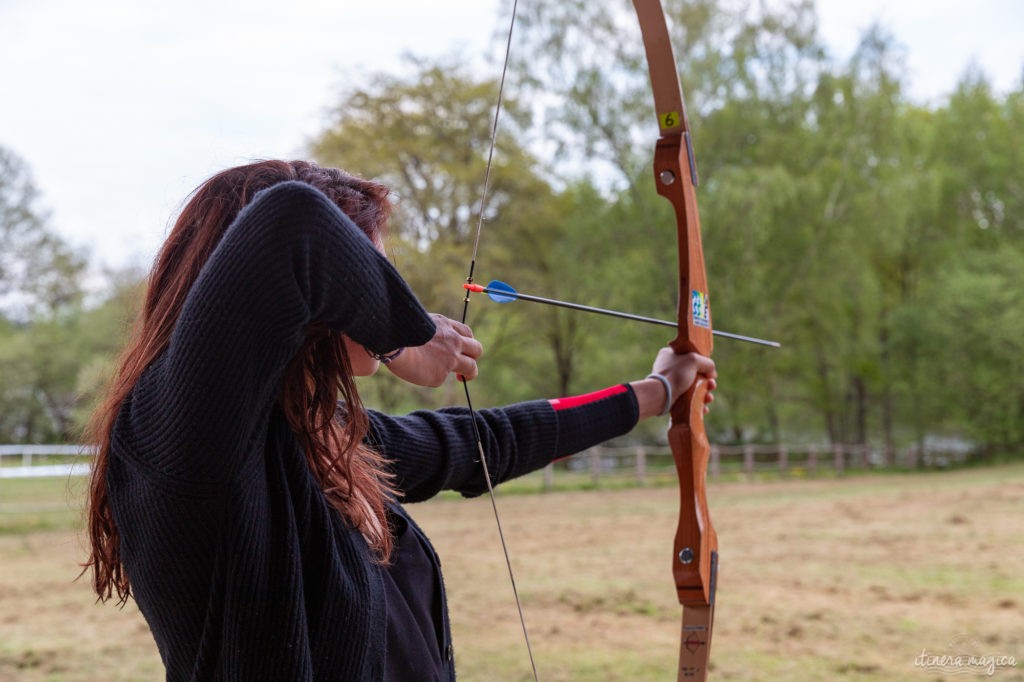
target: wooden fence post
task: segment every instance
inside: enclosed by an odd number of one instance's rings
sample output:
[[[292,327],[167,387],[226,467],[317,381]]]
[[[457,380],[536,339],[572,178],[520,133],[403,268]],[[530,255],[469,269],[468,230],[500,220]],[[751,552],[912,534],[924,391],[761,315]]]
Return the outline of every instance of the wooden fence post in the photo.
[[[646,462],[646,449],[642,446],[637,446],[635,451],[636,461],[636,479],[638,484],[642,486],[646,485],[647,481]]]
[[[721,455],[719,447],[714,444],[710,446],[710,460],[709,471],[712,478],[717,478],[720,474],[720,461]]]
[[[744,444],[743,448],[744,464],[744,470],[745,474],[749,475],[753,474],[754,468],[754,447],[750,444]]]
[[[818,455],[816,446],[810,445],[808,449],[808,458],[807,463],[808,471],[812,473],[816,470],[817,466],[817,457]]]
[[[590,456],[591,468],[592,482],[595,487],[599,486],[601,471],[601,459],[600,454],[597,448],[592,448],[589,450]]]
[[[837,473],[842,473],[844,469],[844,451],[842,443],[833,443],[834,461],[834,467]]]
[[[779,448],[779,460],[778,465],[780,474],[786,473],[788,466],[788,450],[786,445],[780,443]]]
[[[554,483],[554,463],[550,463],[543,468],[543,478],[542,489],[546,492],[552,490]]]

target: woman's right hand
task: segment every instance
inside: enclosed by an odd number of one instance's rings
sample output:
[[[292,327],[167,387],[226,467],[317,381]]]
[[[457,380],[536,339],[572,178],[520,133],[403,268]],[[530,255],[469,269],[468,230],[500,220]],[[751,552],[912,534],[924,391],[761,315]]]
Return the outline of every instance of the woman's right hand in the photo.
[[[468,379],[474,379],[478,373],[477,361],[483,352],[482,344],[474,338],[472,330],[466,325],[439,314],[431,314],[436,330],[434,337],[424,345],[408,348],[386,366],[390,371],[402,380],[421,386],[439,387],[452,372]]]

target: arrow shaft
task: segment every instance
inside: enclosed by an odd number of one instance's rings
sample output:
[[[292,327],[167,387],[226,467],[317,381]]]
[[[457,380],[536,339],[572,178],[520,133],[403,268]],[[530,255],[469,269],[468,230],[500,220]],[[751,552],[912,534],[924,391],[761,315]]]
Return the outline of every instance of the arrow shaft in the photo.
[[[679,327],[675,322],[628,313],[591,306],[553,299],[519,293],[511,294],[487,288],[483,288],[485,293],[493,293],[513,296],[518,299],[582,311],[600,314],[615,317],[675,328]]]
[[[493,294],[538,303],[625,319],[674,328],[679,328],[675,322],[613,310],[554,299],[547,298],[476,285],[471,289],[483,293]],[[751,343],[773,347],[781,347],[778,342],[716,330],[711,332],[718,336]]]

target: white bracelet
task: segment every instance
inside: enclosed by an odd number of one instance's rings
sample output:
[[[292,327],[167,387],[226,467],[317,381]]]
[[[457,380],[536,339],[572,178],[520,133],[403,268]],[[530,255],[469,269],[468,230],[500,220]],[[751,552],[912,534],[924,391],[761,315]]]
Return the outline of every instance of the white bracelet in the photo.
[[[657,373],[651,373],[645,378],[650,379],[657,379],[664,385],[666,392],[666,400],[664,408],[657,416],[663,416],[669,413],[673,402],[671,384],[665,376]]]

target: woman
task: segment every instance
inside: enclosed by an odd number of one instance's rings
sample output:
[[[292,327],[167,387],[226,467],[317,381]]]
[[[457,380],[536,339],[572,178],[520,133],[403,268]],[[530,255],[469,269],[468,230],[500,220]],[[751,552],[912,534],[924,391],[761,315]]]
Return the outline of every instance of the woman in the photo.
[[[439,564],[431,545],[400,506],[452,488],[470,497],[486,490],[470,420],[477,419],[494,482],[506,480],[632,429],[638,419],[659,413],[701,373],[714,388],[714,363],[698,355],[679,356],[663,348],[654,366],[657,376],[567,400],[530,402],[475,413],[460,408],[393,417],[363,409],[352,377],[373,374],[382,362],[397,376],[416,385],[439,385],[451,371],[473,379],[482,349],[467,326],[427,313],[379,249],[389,212],[387,187],[307,162],[266,161],[224,171],[203,184],[186,204],[154,265],[143,312],[108,394],[94,416],[89,435],[100,447],[93,470],[88,514],[94,587],[101,600],[134,596],[152,631],[170,680],[454,680],[447,612]]]

